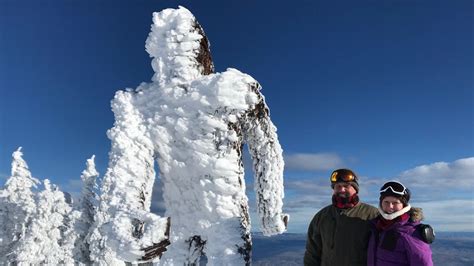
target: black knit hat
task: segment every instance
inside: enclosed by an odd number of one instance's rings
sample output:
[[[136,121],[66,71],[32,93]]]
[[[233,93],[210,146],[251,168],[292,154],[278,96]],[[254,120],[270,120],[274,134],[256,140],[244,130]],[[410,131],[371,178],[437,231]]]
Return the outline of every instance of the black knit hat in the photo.
[[[358,178],[357,176],[352,170],[348,169],[338,169],[334,171],[333,171],[330,178],[331,183],[331,187],[334,189],[335,184],[341,182],[343,182],[348,183],[354,187],[358,194],[359,190]]]
[[[391,196],[397,198],[402,202],[404,206],[407,206],[411,196],[411,191],[407,188],[401,183],[397,181],[389,181],[384,184],[380,189],[380,195],[379,202],[381,203],[384,198],[388,196]]]

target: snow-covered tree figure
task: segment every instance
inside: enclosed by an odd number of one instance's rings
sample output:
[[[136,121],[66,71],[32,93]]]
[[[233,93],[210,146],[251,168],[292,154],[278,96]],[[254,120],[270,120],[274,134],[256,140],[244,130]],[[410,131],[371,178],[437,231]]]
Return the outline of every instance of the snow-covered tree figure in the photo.
[[[98,208],[99,198],[98,193],[99,189],[97,183],[97,181],[99,174],[96,169],[94,160],[95,156],[94,154],[91,158],[86,160],[86,169],[82,172],[81,179],[83,184],[80,198],[77,205],[75,208],[81,213],[75,224],[75,229],[77,236],[75,247],[76,247],[74,257],[76,262],[87,264],[91,264],[88,238],[89,231],[94,223],[94,217]]]
[[[15,252],[17,263],[58,265],[61,264],[74,264],[73,255],[74,234],[72,231],[72,223],[67,223],[68,219],[71,214],[72,209],[70,205],[66,203],[64,193],[59,190],[57,186],[51,184],[49,180],[45,178],[44,183],[44,190],[38,194],[38,202],[36,211],[31,223],[26,230],[25,237],[21,238]]]
[[[247,197],[245,193],[244,170],[242,160],[243,143],[247,142],[254,164],[255,184],[257,208],[263,233],[267,235],[282,233],[286,228],[288,216],[282,213],[283,200],[283,158],[275,127],[270,119],[268,108],[260,91],[260,85],[253,78],[234,69],[221,73],[215,73],[209,50],[209,44],[203,30],[194,17],[186,8],[178,9],[167,9],[153,15],[152,30],[146,42],[146,49],[152,58],[152,65],[155,72],[152,83],[140,85],[137,89],[117,92],[112,103],[115,119],[114,127],[107,133],[112,142],[109,167],[104,178],[102,201],[109,203],[108,210],[110,217],[117,217],[117,213],[135,209],[140,214],[149,211],[155,173],[153,169],[154,159],[158,161],[167,216],[171,217],[171,245],[163,258],[164,264],[195,264],[204,252],[210,265],[242,264],[250,262],[251,242]],[[111,218],[105,219],[107,223],[135,228],[128,233],[140,238],[147,229],[147,221],[137,215],[135,220],[129,220],[125,223]],[[121,234],[117,239],[125,239]]]
[[[3,221],[1,225],[2,239],[2,244],[0,252],[0,260],[3,263],[16,263],[18,260],[18,256],[20,249],[20,241],[25,238],[25,233],[28,227],[30,226],[36,210],[35,196],[32,189],[37,187],[40,182],[35,178],[31,174],[26,163],[22,157],[21,146],[13,155],[11,175],[7,180],[4,188],[2,208],[3,214]]]
[[[102,202],[108,202],[106,223],[112,224],[100,228],[121,227],[129,228],[128,236],[138,239],[147,233],[147,223],[142,214],[149,211],[155,173],[153,163],[157,160],[163,185],[163,194],[167,216],[171,218],[171,244],[161,260],[165,264],[183,265],[196,263],[202,254],[206,254],[209,265],[241,265],[251,262],[250,222],[248,212],[248,199],[245,193],[244,170],[242,159],[243,144],[247,143],[253,160],[257,209],[263,234],[268,236],[281,233],[286,230],[288,215],[282,213],[283,197],[283,158],[275,127],[269,118],[269,110],[260,91],[261,87],[253,78],[232,68],[222,73],[215,73],[208,42],[203,30],[194,17],[186,8],[168,9],[153,14],[153,26],[146,42],[146,49],[152,58],[152,66],[155,72],[151,83],[143,83],[135,90],[117,91],[111,106],[115,115],[115,125],[107,134],[112,142],[109,167],[104,177]],[[138,214],[135,219],[110,219],[120,212],[126,213],[127,209]],[[119,232],[117,238],[126,241],[125,234]],[[165,232],[158,227],[158,233]]]

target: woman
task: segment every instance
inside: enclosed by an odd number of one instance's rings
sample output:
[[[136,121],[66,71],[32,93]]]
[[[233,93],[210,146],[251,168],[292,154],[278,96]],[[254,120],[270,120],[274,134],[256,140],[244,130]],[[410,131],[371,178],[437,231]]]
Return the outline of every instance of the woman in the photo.
[[[390,265],[394,266],[399,265],[433,265],[431,249],[429,245],[423,241],[420,232],[416,227],[424,217],[420,208],[412,208],[409,203],[411,193],[402,183],[395,181],[386,182],[381,188],[380,193],[379,209],[380,215],[371,221],[372,233],[369,241],[368,252],[368,265],[386,266]]]

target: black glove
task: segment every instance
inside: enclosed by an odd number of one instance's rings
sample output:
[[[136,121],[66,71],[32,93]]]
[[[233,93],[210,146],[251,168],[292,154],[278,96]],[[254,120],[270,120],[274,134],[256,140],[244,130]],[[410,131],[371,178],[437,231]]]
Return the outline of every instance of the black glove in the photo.
[[[418,226],[417,224],[417,229],[419,232],[423,241],[429,244],[433,243],[435,239],[435,233],[433,228],[428,224],[419,224]]]

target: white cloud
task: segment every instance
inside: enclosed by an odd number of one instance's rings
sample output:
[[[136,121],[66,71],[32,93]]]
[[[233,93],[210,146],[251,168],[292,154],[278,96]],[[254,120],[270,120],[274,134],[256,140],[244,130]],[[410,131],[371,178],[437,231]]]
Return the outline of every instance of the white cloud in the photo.
[[[447,188],[465,190],[472,190],[474,185],[474,157],[470,157],[468,158],[463,158],[450,163],[446,162],[438,162],[431,164],[419,166],[403,172],[399,176],[400,181],[405,182],[413,187],[428,188],[426,189],[435,188],[443,189]]]
[[[322,194],[309,194],[301,195],[297,197],[292,197],[290,198],[285,202],[284,209],[287,209],[289,211],[293,211],[303,209],[310,207],[314,209],[315,208],[321,208],[331,203],[331,190],[328,190],[326,193]]]
[[[329,181],[329,177],[327,181],[323,183],[321,179],[315,180],[293,180],[285,181],[285,188],[288,190],[295,190],[301,193],[309,192],[311,194],[315,195],[324,193],[331,189]]]
[[[431,224],[437,231],[474,231],[474,203],[472,199],[441,200],[435,200],[416,205],[424,209],[423,210],[425,218],[425,222]]]
[[[472,192],[474,188],[474,157],[469,157],[450,162],[437,162],[430,164],[418,166],[403,172],[397,178],[413,191],[413,205],[423,207],[426,221],[433,225],[436,230],[441,231],[474,231],[474,201]]]
[[[291,170],[315,171],[328,170],[337,168],[341,167],[343,161],[337,154],[333,153],[320,153],[316,154],[300,153],[296,153],[298,154],[285,155],[285,165],[286,169]]]

